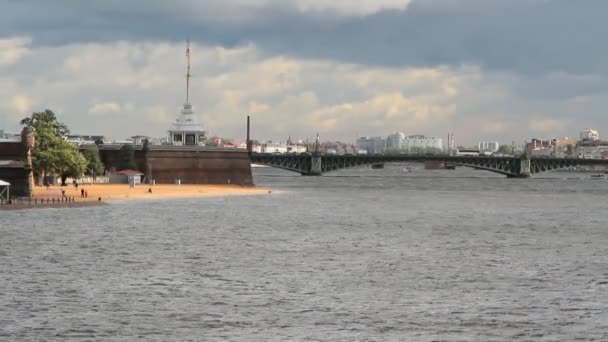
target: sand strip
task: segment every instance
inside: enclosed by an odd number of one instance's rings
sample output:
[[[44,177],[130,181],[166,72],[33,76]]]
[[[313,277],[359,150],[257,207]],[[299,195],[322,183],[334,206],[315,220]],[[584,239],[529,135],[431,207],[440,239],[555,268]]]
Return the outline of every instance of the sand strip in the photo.
[[[132,188],[125,184],[100,184],[86,185],[78,185],[78,188],[71,186],[62,187],[54,186],[48,188],[40,187],[35,187],[33,197],[39,200],[46,200],[48,198],[62,198],[62,188],[65,192],[65,196],[74,197],[75,202],[104,201],[134,199],[157,199],[220,196],[243,195],[258,195],[271,193],[270,189],[251,187],[244,187],[236,185],[137,185]],[[81,197],[81,190],[84,189],[87,195],[86,198]]]

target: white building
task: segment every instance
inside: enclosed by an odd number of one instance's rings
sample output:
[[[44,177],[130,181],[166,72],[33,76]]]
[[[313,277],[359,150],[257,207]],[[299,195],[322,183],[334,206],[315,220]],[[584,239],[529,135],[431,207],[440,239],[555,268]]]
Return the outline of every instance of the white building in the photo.
[[[295,143],[291,143],[286,146],[287,148],[287,153],[293,153],[298,154],[303,153],[307,151],[307,149],[306,145],[302,144]]]
[[[406,134],[402,132],[396,132],[396,133],[389,135],[386,140],[386,148],[393,150],[406,150],[408,151],[422,149],[427,149],[431,148],[436,149],[443,150],[443,146],[442,139],[438,138],[431,137],[427,137],[423,135],[414,135],[406,136]]]
[[[413,149],[425,149],[432,148],[436,149],[443,150],[443,143],[441,138],[427,137],[423,135],[412,135],[407,137],[402,141],[402,145],[401,149],[410,151]]]
[[[10,134],[6,134],[3,130],[0,130],[0,142],[20,142],[21,140],[21,135]]]
[[[600,139],[597,131],[590,128],[588,128],[580,132],[580,137],[581,141],[596,141]]]
[[[491,142],[485,141],[481,141],[483,142],[479,142],[478,147],[479,151],[483,153],[484,152],[496,153],[499,149],[499,143],[495,141]]]
[[[356,144],[357,150],[363,150],[367,151],[367,154],[380,154],[385,152],[386,148],[386,144],[387,140],[381,137],[362,137],[357,140]]]
[[[178,116],[174,122],[172,127],[169,131],[169,144],[181,146],[182,145],[197,145],[204,146],[206,139],[205,132],[200,124],[197,116],[196,116],[192,106],[189,102],[189,80],[191,76],[190,71],[190,55],[189,42],[186,51],[187,58],[186,91],[186,100]]]
[[[287,144],[286,143],[278,142],[266,142],[261,145],[261,149],[262,153],[279,153],[283,154],[288,152]]]
[[[403,143],[403,142],[406,138],[406,137],[405,133],[401,132],[396,132],[396,133],[389,135],[386,140],[387,149],[398,149],[396,150],[402,149]]]

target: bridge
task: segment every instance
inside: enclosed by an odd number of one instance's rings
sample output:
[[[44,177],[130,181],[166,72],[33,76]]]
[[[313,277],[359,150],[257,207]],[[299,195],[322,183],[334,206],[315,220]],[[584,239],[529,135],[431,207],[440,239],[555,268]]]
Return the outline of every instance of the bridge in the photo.
[[[466,156],[432,155],[399,154],[393,155],[332,155],[315,153],[291,154],[280,154],[250,153],[251,162],[257,164],[283,169],[310,176],[319,176],[325,173],[346,168],[378,164],[404,162],[418,162],[435,161],[442,162],[448,165],[461,166],[485,170],[516,178],[526,178],[541,172],[565,168],[587,165],[608,165],[608,160],[597,159],[528,157]]]

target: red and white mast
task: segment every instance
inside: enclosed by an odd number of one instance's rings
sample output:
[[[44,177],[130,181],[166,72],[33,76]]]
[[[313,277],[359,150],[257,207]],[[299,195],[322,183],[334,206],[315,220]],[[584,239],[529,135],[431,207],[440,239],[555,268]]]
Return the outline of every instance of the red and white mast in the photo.
[[[190,43],[188,38],[187,43],[186,50],[187,64],[187,68],[186,81],[187,79],[186,86],[186,103],[189,103],[189,81],[191,76],[190,69]]]

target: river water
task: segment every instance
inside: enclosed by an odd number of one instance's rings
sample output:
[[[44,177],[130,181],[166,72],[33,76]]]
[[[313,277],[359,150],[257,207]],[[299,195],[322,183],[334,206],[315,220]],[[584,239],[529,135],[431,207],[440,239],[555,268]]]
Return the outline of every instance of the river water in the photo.
[[[0,212],[0,341],[508,341],[558,341],[593,340],[608,341],[608,181],[589,179],[586,174],[546,173],[531,179],[508,179],[482,171],[469,170],[404,172],[404,165],[390,165],[382,171],[363,168],[332,173],[323,177],[306,177],[267,168],[254,170],[256,184],[273,188],[272,194],[256,196],[115,202],[105,207]]]

